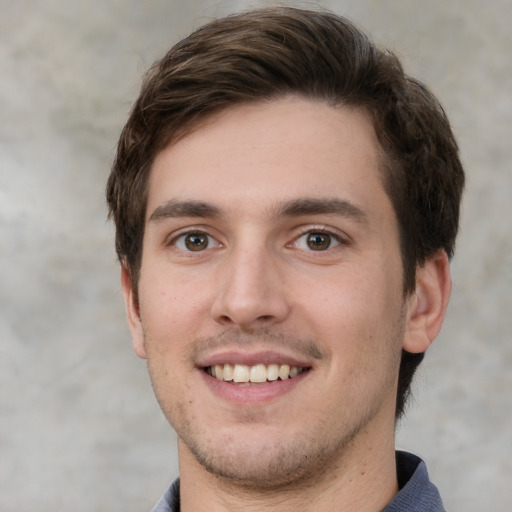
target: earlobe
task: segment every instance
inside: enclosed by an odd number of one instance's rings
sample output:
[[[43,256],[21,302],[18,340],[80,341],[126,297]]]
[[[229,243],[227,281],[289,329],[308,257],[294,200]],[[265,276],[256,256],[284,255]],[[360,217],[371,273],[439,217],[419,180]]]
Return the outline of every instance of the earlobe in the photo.
[[[124,297],[128,324],[132,338],[132,343],[136,354],[140,357],[145,359],[146,355],[144,339],[144,336],[137,297],[132,285],[132,281],[130,273],[128,269],[125,265],[122,265],[121,270],[121,284]]]
[[[414,293],[409,297],[406,329],[403,346],[404,350],[411,353],[418,353],[425,352],[440,332],[443,322],[451,291],[451,282],[449,262],[448,257],[445,251],[440,251],[426,261],[424,265],[416,269],[416,288]]]

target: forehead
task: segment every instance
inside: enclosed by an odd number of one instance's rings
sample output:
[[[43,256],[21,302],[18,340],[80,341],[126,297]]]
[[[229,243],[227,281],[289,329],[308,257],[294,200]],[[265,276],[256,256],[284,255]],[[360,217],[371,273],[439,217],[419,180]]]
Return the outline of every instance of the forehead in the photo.
[[[213,203],[221,202],[247,210],[253,210],[255,206],[280,202],[300,197],[323,197],[349,194],[353,201],[363,200],[369,203],[384,193],[381,181],[381,152],[371,121],[362,110],[345,107],[334,107],[322,102],[291,96],[282,99],[232,107],[210,117],[184,137],[168,146],[157,155],[150,174],[147,217],[160,203],[174,199],[201,200]]]

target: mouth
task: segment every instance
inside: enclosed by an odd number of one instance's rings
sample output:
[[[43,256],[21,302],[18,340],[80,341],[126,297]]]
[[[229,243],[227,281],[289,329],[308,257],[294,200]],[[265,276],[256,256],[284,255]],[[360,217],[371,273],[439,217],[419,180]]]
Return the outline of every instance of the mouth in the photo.
[[[251,366],[243,364],[232,364],[226,363],[224,364],[217,364],[210,366],[203,367],[203,371],[212,377],[217,380],[235,384],[255,385],[278,381],[278,380],[285,381],[296,377],[311,369],[307,367],[292,366],[288,364],[256,364]]]

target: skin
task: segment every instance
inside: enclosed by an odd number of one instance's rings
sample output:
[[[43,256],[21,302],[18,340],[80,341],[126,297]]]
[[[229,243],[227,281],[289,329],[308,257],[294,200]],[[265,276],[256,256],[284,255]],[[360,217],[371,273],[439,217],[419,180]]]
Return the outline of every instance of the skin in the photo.
[[[381,510],[398,492],[394,459],[394,414],[401,349],[423,353],[440,330],[450,291],[449,262],[442,251],[417,270],[416,292],[404,298],[397,218],[381,181],[381,153],[371,124],[363,112],[291,96],[270,102],[233,107],[209,119],[184,138],[164,149],[156,158],[150,176],[146,224],[137,304],[128,271],[123,268],[122,281],[135,352],[147,361],[155,393],[163,411],[178,434],[182,503],[182,510],[229,510],[335,510]],[[308,370],[291,381],[251,386],[221,383],[205,373],[204,367],[219,361],[253,364],[289,361]],[[199,250],[191,251],[185,242],[199,240]]]

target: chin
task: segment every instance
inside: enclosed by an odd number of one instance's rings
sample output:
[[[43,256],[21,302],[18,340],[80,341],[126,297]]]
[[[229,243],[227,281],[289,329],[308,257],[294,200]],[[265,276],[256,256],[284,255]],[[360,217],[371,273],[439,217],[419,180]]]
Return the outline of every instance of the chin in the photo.
[[[230,450],[224,450],[218,454],[199,452],[193,453],[198,462],[211,474],[218,477],[245,487],[270,489],[287,485],[304,478],[310,469],[308,462],[310,458],[306,453],[291,452],[284,447],[278,448],[269,446],[264,449],[250,449],[246,446],[238,448],[234,447]]]
[[[327,469],[338,462],[346,446],[352,439],[353,435],[335,439],[331,437],[329,441],[305,433],[292,435],[288,431],[285,440],[282,435],[276,440],[262,432],[253,436],[239,436],[231,435],[224,438],[220,437],[214,441],[210,438],[209,444],[197,442],[198,438],[193,438],[189,430],[184,438],[180,436],[180,441],[197,462],[212,475],[234,484],[248,488],[267,490],[284,487],[313,479],[325,473]]]

